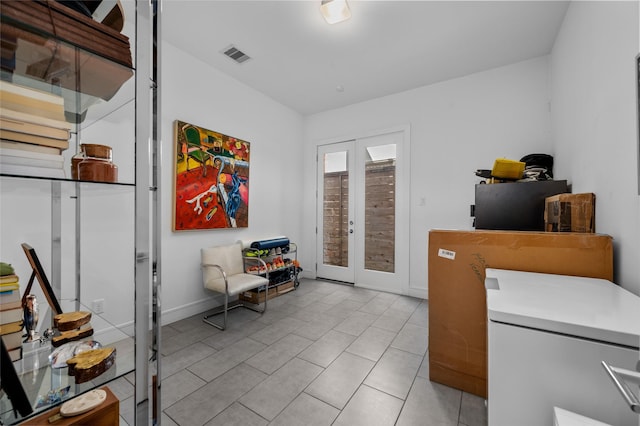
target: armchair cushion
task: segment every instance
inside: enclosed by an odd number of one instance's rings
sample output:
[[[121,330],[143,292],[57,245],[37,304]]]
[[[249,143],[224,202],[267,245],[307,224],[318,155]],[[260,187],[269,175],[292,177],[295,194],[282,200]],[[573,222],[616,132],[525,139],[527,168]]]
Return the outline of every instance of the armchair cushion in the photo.
[[[224,271],[227,276],[228,288],[228,295],[233,296],[245,291],[259,287],[268,284],[268,280],[261,276],[245,273],[243,260],[241,243],[233,244],[201,249],[201,255],[204,285],[207,289],[221,293],[225,293],[225,282],[221,270],[212,265],[218,265]]]

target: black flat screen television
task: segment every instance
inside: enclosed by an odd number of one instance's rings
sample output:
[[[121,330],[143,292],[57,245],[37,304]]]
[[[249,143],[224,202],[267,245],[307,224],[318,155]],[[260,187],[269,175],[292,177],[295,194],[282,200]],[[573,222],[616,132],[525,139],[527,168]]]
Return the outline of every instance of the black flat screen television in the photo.
[[[490,184],[477,184],[475,190],[475,228],[491,230],[539,231],[544,231],[544,220],[545,198],[557,194],[570,192],[566,180],[550,180],[546,181],[517,182]]]

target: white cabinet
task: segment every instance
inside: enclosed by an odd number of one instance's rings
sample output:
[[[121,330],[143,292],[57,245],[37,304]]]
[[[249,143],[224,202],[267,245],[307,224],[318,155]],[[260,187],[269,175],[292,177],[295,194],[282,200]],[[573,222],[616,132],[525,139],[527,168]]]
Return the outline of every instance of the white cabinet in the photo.
[[[488,417],[490,426],[529,425],[552,425],[554,407],[559,407],[602,422],[622,426],[638,426],[638,417],[618,395],[601,365],[601,361],[633,370],[638,359],[638,345],[640,333],[640,298],[605,280],[523,272],[486,269],[488,324],[488,359],[489,370]]]

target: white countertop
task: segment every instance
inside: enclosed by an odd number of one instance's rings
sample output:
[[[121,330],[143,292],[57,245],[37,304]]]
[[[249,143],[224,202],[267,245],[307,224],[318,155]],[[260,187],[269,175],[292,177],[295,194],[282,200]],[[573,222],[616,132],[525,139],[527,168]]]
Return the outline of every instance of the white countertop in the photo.
[[[487,289],[487,306],[489,320],[523,326],[638,348],[640,344],[640,298],[607,280],[589,278],[493,269],[487,269],[485,285]]]

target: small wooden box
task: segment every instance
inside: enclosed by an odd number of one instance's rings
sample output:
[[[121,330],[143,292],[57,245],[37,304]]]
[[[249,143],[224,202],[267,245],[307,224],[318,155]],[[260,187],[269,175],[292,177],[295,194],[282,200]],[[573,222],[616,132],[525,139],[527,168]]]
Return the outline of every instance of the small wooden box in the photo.
[[[57,420],[50,423],[49,418],[58,415],[60,411],[61,405],[53,408],[43,413],[36,417],[27,420],[19,424],[38,426],[46,425],[59,426],[83,425],[100,426],[119,426],[119,401],[107,386],[100,388],[106,391],[106,400],[99,406],[83,414],[71,417],[61,417]]]
[[[591,193],[581,193],[577,194],[566,193],[545,198],[545,210],[544,214],[545,226],[545,230],[549,232],[570,232],[595,233],[595,194]]]

